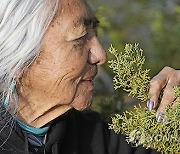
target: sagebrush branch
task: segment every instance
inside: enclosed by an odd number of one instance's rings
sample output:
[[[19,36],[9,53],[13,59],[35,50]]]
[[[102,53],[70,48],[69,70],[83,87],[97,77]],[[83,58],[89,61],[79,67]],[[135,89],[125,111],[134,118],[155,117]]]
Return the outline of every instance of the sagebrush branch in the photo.
[[[146,107],[144,108],[140,105],[137,107],[135,107],[135,111],[126,111],[121,115],[117,114],[112,118],[112,122],[109,126],[109,128],[114,130],[117,133],[124,133],[127,137],[127,142],[132,144],[136,146],[140,145],[140,144],[147,148],[154,148],[158,151],[167,154],[180,153],[180,94],[180,87],[175,86],[174,89],[174,95],[177,105],[174,107],[167,106],[165,114],[162,122],[156,122],[156,110],[149,111]],[[145,57],[143,55],[143,50],[139,48],[138,44],[133,45],[129,44],[126,44],[124,51],[119,53],[115,48],[111,45],[108,51],[115,56],[115,60],[109,61],[110,66],[115,74],[113,79],[114,83],[114,89],[123,88],[131,96],[139,98],[143,102],[149,100],[149,94],[148,96],[150,78],[148,74],[150,70],[148,69],[143,69],[143,65],[145,61]]]

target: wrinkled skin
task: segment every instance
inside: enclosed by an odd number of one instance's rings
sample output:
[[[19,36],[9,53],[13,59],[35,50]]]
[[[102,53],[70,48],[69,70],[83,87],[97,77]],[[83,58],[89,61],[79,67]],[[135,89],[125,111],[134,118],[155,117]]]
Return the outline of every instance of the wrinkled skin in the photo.
[[[174,100],[173,93],[173,87],[175,86],[179,86],[180,84],[180,70],[176,70],[170,67],[166,66],[154,77],[153,78],[150,83],[150,99],[154,101],[154,106],[152,107],[156,108],[158,103],[158,99],[162,90],[164,89],[164,90],[163,94],[162,99],[159,106],[157,110],[157,115],[158,117],[159,113],[164,113],[165,111],[166,106],[170,104],[171,105],[173,105]]]
[[[85,0],[60,0],[60,8],[56,16],[47,31],[44,37],[40,54],[27,70],[24,73],[21,78],[17,79],[18,85],[17,84],[19,99],[18,118],[27,124],[36,127],[41,127],[72,108],[76,108],[78,110],[82,110],[90,106],[92,100],[93,84],[93,80],[97,72],[97,66],[106,62],[106,53],[97,37],[95,17]]]

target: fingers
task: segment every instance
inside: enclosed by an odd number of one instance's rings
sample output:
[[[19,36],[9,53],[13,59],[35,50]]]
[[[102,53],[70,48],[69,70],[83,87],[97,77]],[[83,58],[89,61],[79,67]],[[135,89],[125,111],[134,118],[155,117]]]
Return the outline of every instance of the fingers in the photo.
[[[155,108],[157,106],[159,97],[162,89],[163,89],[166,84],[166,81],[164,77],[161,78],[161,75],[158,75],[156,76],[151,80],[150,85],[149,96],[150,94],[150,102],[151,100],[154,104],[153,103],[153,108]]]
[[[150,83],[150,87],[149,91],[150,101],[147,102],[147,105],[150,110],[153,108],[155,108],[157,106],[159,97],[162,90],[166,85],[168,81],[168,76],[169,74],[165,72],[169,72],[167,67],[165,67],[161,72],[152,79]]]
[[[162,117],[165,112],[167,105],[172,105],[173,101],[174,101],[173,92],[173,88],[174,86],[170,84],[166,84],[168,85],[166,86],[162,97],[161,102],[156,113],[157,120],[159,123],[162,119]]]
[[[157,121],[161,121],[167,105],[172,105],[174,100],[174,86],[180,85],[180,71],[169,67],[164,67],[161,72],[152,79],[150,83],[150,89],[149,91],[150,99],[147,103],[149,110],[151,110],[156,107],[157,107],[158,101],[162,90],[164,89],[163,95],[159,106],[157,110],[157,115],[156,113]]]

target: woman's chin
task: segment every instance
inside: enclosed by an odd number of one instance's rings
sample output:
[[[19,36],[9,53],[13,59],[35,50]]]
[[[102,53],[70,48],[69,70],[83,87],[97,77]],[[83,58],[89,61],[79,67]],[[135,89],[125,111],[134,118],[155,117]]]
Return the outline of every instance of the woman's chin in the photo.
[[[92,94],[88,97],[85,98],[87,99],[80,100],[72,104],[73,105],[73,109],[74,108],[77,110],[81,111],[86,109],[90,107],[92,103]]]
[[[92,102],[92,96],[94,88],[94,84],[92,80],[82,80],[78,85],[74,98],[74,99],[71,104],[73,108],[74,108],[78,110],[82,110],[86,109],[91,106]]]

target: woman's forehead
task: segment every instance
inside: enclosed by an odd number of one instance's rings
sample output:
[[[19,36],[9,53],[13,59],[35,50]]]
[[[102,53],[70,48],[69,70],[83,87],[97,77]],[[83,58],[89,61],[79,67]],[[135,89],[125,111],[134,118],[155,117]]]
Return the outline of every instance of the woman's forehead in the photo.
[[[69,32],[76,30],[78,34],[84,31],[88,25],[89,24],[90,24],[96,19],[93,12],[85,0],[62,0],[61,4],[60,2],[60,7],[55,19],[54,22],[58,22],[61,26],[61,30],[66,32],[66,34],[67,36]]]
[[[85,0],[62,0],[62,2],[60,4],[60,8],[58,12],[58,16],[62,17],[64,16],[67,20],[68,18],[73,21],[74,21],[76,18],[78,22],[81,22],[83,18],[84,19],[92,19],[94,18],[94,14],[93,12]]]

